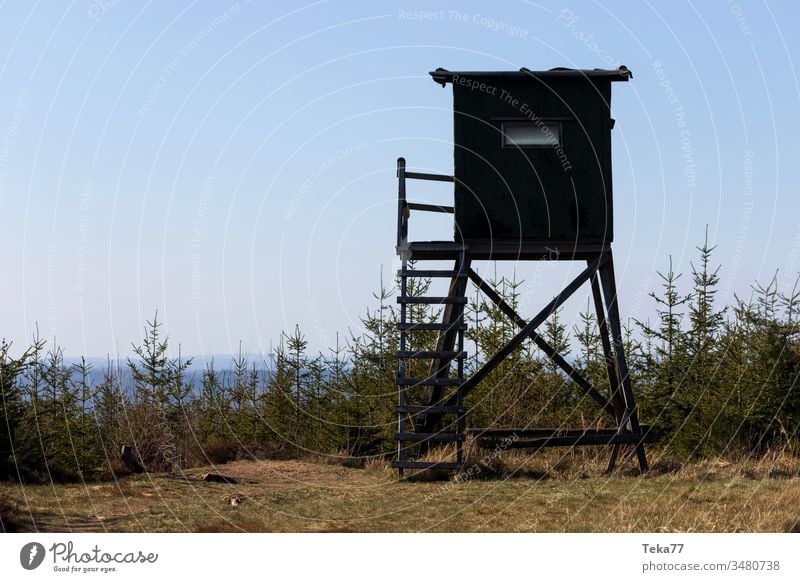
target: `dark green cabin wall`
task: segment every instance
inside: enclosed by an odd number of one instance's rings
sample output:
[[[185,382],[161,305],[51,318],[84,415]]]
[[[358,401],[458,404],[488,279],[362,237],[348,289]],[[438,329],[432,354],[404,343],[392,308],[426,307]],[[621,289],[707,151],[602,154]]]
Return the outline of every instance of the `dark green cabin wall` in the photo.
[[[485,90],[472,90],[454,81],[455,201],[456,236],[465,240],[486,239],[498,240],[611,241],[613,237],[613,221],[611,179],[610,108],[611,85],[608,81],[577,78],[538,80],[497,79],[487,77]],[[531,112],[545,118],[561,117],[571,119],[563,121],[563,148],[571,168],[565,169],[553,147],[510,149],[501,147],[500,118],[527,118]],[[507,94],[518,101],[515,105],[506,98]]]

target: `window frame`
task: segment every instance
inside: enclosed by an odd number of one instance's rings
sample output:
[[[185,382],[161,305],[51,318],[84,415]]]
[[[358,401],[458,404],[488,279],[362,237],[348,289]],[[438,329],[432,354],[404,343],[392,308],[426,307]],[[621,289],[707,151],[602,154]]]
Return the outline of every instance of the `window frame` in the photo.
[[[491,118],[495,121],[499,122],[498,130],[500,134],[500,144],[502,149],[544,149],[551,148],[555,149],[564,147],[564,122],[568,121],[573,118],[557,117],[547,117],[540,118],[538,123],[529,117],[505,117],[501,118]],[[553,126],[557,128],[557,132],[552,132],[556,135],[557,141],[553,143],[529,144],[520,144],[509,141],[505,128],[505,124],[526,125],[531,125],[538,128],[545,126]]]

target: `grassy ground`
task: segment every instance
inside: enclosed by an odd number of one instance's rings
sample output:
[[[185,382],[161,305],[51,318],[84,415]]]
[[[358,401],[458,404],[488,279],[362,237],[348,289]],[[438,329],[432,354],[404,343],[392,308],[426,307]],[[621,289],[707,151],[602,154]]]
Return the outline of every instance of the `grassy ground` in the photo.
[[[800,531],[800,460],[769,457],[759,462],[707,462],[676,469],[656,460],[653,471],[643,478],[626,469],[611,477],[603,475],[602,462],[569,456],[518,456],[501,467],[479,465],[471,480],[426,480],[424,475],[400,482],[386,464],[373,462],[363,469],[348,468],[319,461],[241,461],[179,474],[155,474],[124,477],[116,482],[58,485],[25,485],[0,482],[0,510],[6,529],[21,531],[116,531],[149,532],[272,531],[278,532],[419,531],[471,532],[475,531],[534,532],[659,532]],[[238,479],[235,485],[199,481],[195,478],[209,469]]]

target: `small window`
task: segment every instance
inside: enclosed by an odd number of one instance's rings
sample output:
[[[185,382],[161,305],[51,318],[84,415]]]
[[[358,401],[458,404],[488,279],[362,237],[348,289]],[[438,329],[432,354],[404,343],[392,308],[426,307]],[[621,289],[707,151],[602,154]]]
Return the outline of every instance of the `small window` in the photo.
[[[501,123],[502,141],[502,147],[556,147],[561,145],[561,121],[545,121],[507,121]]]

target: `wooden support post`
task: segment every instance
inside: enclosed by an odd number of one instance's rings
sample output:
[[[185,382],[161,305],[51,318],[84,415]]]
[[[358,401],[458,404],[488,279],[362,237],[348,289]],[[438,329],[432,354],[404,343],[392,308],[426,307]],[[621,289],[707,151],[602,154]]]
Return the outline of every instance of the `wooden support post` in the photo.
[[[631,431],[638,434],[641,432],[636,405],[631,386],[628,368],[624,352],[624,346],[619,314],[612,255],[608,251],[606,260],[602,263],[599,270],[600,280],[605,301],[614,352],[616,356],[617,367],[625,408],[625,413],[628,417]],[[640,469],[643,473],[648,471],[648,465],[643,445],[640,441],[636,446],[636,453],[638,458]]]
[[[615,410],[615,416],[618,423],[622,421],[624,414],[625,404],[624,404],[615,355],[611,348],[605,311],[597,274],[591,278],[591,287],[597,320],[599,333],[604,354],[604,358],[609,382],[610,398]]]
[[[620,444],[613,444],[612,447],[612,451],[606,471],[607,474],[611,474],[615,468],[616,462],[618,458],[621,446]]]
[[[615,355],[611,348],[604,304],[598,280],[598,273],[591,278],[591,287],[600,338],[603,350],[609,384],[610,396],[614,409],[617,426],[622,424],[625,413],[625,407]],[[614,443],[606,472],[610,474],[614,470],[619,454],[621,445]]]
[[[408,211],[406,207],[406,192],[405,175],[406,161],[401,156],[397,161],[398,197],[397,251],[401,253],[401,267],[404,271],[407,267],[407,255],[402,247],[407,246],[408,226]],[[406,364],[404,360],[400,358],[398,369],[398,403],[401,407],[406,405],[406,387],[399,381],[404,378]],[[400,463],[405,462],[405,442],[397,441],[397,458]],[[397,424],[398,435],[404,433],[406,420],[404,414],[399,414]],[[399,350],[406,350],[406,332],[401,330]],[[402,303],[400,321],[401,325],[406,324],[407,306]],[[405,297],[407,293],[407,281],[405,277],[401,277],[401,296]],[[404,471],[402,465],[399,469],[399,477],[403,479]]]

